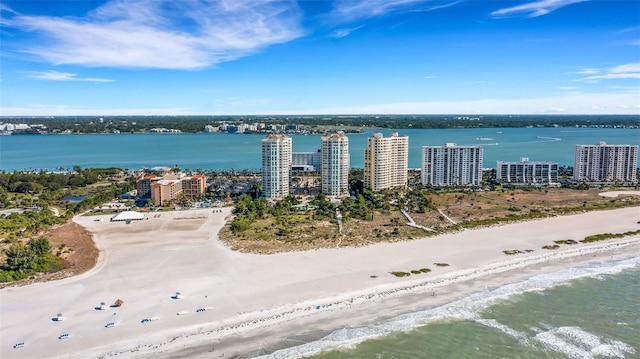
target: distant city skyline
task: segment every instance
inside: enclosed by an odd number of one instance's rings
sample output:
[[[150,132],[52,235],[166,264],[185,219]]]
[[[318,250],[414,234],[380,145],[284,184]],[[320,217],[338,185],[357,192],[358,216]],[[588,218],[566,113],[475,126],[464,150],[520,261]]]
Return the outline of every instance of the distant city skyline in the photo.
[[[511,1],[455,0],[218,1],[200,0],[17,1],[7,0],[0,3],[1,46],[0,51],[0,116],[218,115],[335,114],[640,114],[640,7],[636,1],[547,0]]]

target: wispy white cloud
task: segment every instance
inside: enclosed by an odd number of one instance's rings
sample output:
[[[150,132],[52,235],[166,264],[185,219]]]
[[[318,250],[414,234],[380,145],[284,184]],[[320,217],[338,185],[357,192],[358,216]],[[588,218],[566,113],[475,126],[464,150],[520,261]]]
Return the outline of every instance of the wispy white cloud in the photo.
[[[574,74],[591,75],[597,74],[601,71],[594,68],[585,68],[587,69],[583,69],[576,72],[574,72]]]
[[[562,7],[573,4],[588,1],[590,0],[539,0],[536,1],[511,7],[500,9],[492,12],[490,16],[499,18],[502,17],[536,17],[545,15]]]
[[[640,62],[636,63],[631,63],[627,64],[619,65],[615,67],[610,70],[611,73],[640,73]]]
[[[65,72],[61,72],[53,70],[48,71],[33,71],[27,72],[27,77],[31,78],[43,80],[60,81],[74,81],[97,82],[114,82],[115,80],[111,79],[101,78],[81,77],[77,77],[77,74]]]
[[[455,1],[447,2],[431,0],[339,0],[335,2],[331,15],[337,22],[348,22],[363,19],[382,16],[392,13],[405,12],[409,12],[432,11],[453,6],[461,2]]]
[[[640,109],[640,92],[637,88],[635,91],[608,93],[604,92],[598,93],[568,93],[551,96],[526,98],[504,99],[490,98],[486,99],[451,101],[434,101],[399,103],[376,104],[367,106],[326,108],[306,111],[279,111],[280,114],[292,113],[303,114],[457,114],[461,113],[472,114],[551,114],[555,113],[570,114],[637,114]]]
[[[618,34],[623,34],[627,33],[640,32],[640,26],[632,26],[634,27],[630,27],[624,28],[618,31]]]
[[[640,79],[640,62],[636,63],[632,63],[619,65],[608,69],[596,70],[593,72],[586,73],[582,72],[577,72],[581,74],[586,74],[591,75],[575,80],[578,81],[595,81],[617,79]]]
[[[112,0],[83,17],[68,17],[36,16],[16,14],[5,20],[8,26],[25,31],[30,31],[42,36],[42,40],[21,50],[45,59],[54,64],[73,64],[100,67],[124,67],[178,69],[190,69],[206,67],[252,54],[270,45],[286,42],[301,36],[301,11],[294,1],[277,1],[243,0],[235,1],[209,0],[172,1],[164,0]]]
[[[363,27],[363,25],[351,28],[345,28],[335,29],[331,35],[331,37],[338,38],[342,38],[347,36]]]
[[[551,114],[555,113],[572,114],[637,114],[640,109],[640,89],[634,88],[627,91],[583,93],[563,93],[551,96],[507,99],[497,98],[483,98],[471,100],[460,100],[386,103],[357,106],[330,107],[301,110],[256,106],[241,113],[234,106],[226,106],[215,112],[222,115],[257,114],[267,115],[306,114],[479,114]],[[6,116],[71,116],[94,115],[98,116],[117,115],[197,115],[210,114],[210,111],[200,111],[187,108],[103,108],[63,105],[32,104],[24,107],[2,107],[0,114]],[[234,98],[220,100],[227,105]]]
[[[434,76],[428,75],[423,77],[425,78],[423,79],[434,79],[438,77],[436,76]]]

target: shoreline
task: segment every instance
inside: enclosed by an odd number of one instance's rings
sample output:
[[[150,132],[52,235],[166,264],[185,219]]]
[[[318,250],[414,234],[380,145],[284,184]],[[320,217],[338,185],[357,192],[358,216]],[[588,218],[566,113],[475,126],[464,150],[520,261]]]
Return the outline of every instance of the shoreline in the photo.
[[[369,288],[365,290],[269,309],[270,313],[251,313],[245,319],[235,323],[224,323],[219,327],[205,328],[200,326],[197,333],[177,335],[182,339],[194,337],[192,341],[181,345],[174,336],[170,342],[187,347],[180,350],[167,346],[165,352],[148,353],[148,357],[173,358],[189,357],[191,358],[210,357],[211,347],[216,347],[215,351],[224,353],[226,358],[250,353],[255,350],[255,338],[264,344],[269,343],[274,347],[278,347],[278,340],[284,337],[297,335],[308,338],[319,339],[339,329],[360,327],[372,322],[367,317],[365,308],[356,308],[357,314],[348,311],[352,308],[365,305],[373,309],[382,307],[386,310],[390,309],[389,302],[395,302],[393,313],[373,321],[380,322],[400,316],[409,314],[414,310],[434,309],[451,304],[469,296],[487,291],[490,286],[494,289],[513,284],[544,274],[613,259],[627,259],[630,255],[619,251],[631,248],[640,256],[640,236],[552,253],[508,260],[477,268],[448,273],[437,277]],[[311,322],[323,328],[301,333],[296,330]],[[436,298],[425,301],[424,294]],[[314,310],[324,311],[320,316]],[[322,320],[327,320],[329,324],[321,324]],[[292,323],[296,320],[302,320],[302,323]],[[244,336],[243,340],[239,340],[236,336]],[[215,346],[204,342],[216,342]],[[279,326],[276,333],[273,326]],[[447,291],[451,286],[458,287]],[[581,278],[586,276],[580,276],[569,280]],[[198,336],[206,337],[199,340]],[[340,316],[341,312],[347,316]]]
[[[230,209],[214,214],[209,210],[195,210],[201,219],[174,221],[179,214],[168,212],[159,217],[132,223],[95,222],[90,218],[77,216],[74,220],[93,233],[100,256],[95,268],[78,276],[60,280],[0,290],[3,344],[0,353],[3,358],[38,357],[84,358],[89,357],[179,357],[187,351],[195,356],[211,357],[211,348],[227,357],[253,351],[260,342],[272,346],[282,341],[283,335],[321,335],[335,329],[371,320],[371,312],[378,319],[401,314],[416,308],[443,305],[472,293],[547,272],[621,255],[640,255],[640,236],[569,246],[553,251],[540,249],[558,239],[577,238],[606,232],[619,233],[639,229],[638,206],[620,209],[563,216],[394,243],[382,243],[366,247],[331,249],[270,255],[258,255],[233,252],[216,238]],[[407,271],[430,266],[430,273],[397,278],[388,272],[399,270]],[[112,302],[118,297],[125,301],[121,309],[94,310],[101,301]],[[530,249],[535,251],[507,257],[502,250]],[[52,320],[56,313],[64,313],[66,319],[60,323]],[[66,331],[72,337],[62,342],[56,338]],[[26,342],[25,348],[12,349],[16,342]],[[108,320],[118,323],[114,328],[104,328]],[[446,267],[433,267],[436,262],[451,264]],[[207,312],[195,313],[195,308],[210,308]],[[141,318],[160,318],[145,324]],[[178,290],[185,298],[172,299]]]

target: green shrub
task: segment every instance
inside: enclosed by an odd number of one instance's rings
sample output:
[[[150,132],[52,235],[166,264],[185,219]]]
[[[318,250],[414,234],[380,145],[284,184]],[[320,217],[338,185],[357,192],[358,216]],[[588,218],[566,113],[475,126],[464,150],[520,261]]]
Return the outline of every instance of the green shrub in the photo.
[[[557,240],[553,242],[557,244],[562,244],[573,245],[578,244],[578,242],[574,240],[570,239],[566,239],[568,240]]]
[[[246,219],[242,218],[236,217],[232,223],[231,224],[231,230],[235,233],[237,233],[245,231],[251,228],[251,225]]]
[[[401,277],[410,276],[411,274],[411,273],[399,271],[393,271],[395,272],[391,272],[391,274],[397,277]]]

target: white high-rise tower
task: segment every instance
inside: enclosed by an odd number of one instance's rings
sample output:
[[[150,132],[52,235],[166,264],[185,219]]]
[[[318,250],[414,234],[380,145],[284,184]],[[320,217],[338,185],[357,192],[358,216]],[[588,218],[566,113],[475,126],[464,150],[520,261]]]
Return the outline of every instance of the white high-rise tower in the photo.
[[[290,177],[292,157],[292,140],[289,136],[282,134],[271,134],[262,139],[262,193],[264,197],[271,199],[280,199],[286,197],[289,193]]]
[[[339,197],[348,195],[348,180],[350,164],[348,136],[341,132],[336,133],[328,133],[321,137],[321,177],[322,193],[331,196],[335,196]]]

